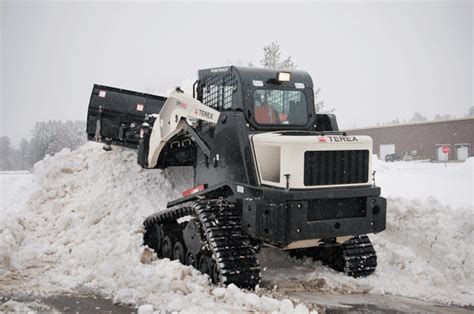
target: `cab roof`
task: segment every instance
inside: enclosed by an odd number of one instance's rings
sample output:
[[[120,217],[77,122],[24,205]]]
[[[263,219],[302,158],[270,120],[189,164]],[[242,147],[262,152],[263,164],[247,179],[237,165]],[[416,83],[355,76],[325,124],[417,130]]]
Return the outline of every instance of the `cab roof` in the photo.
[[[224,66],[215,68],[203,69],[198,71],[199,78],[211,74],[218,74],[233,73],[238,76],[239,80],[242,84],[251,84],[255,80],[264,82],[266,84],[273,79],[276,79],[278,72],[290,72],[291,76],[290,83],[303,83],[306,88],[313,88],[313,84],[312,79],[308,72],[300,70],[294,70],[290,71],[273,69],[252,67],[234,66]],[[283,84],[287,84],[286,82]]]

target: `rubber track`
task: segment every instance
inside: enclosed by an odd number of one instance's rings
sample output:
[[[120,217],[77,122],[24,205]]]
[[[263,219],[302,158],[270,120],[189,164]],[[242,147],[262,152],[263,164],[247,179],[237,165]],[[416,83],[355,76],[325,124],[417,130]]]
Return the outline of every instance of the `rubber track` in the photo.
[[[254,288],[258,283],[261,277],[260,266],[247,236],[242,232],[240,216],[238,211],[234,204],[220,199],[212,199],[185,203],[154,214],[145,219],[144,223],[145,229],[154,224],[158,224],[175,223],[178,218],[192,215],[198,218],[201,223],[206,237],[208,250],[210,250],[214,259],[217,263],[221,282],[225,284],[232,283],[242,288]]]
[[[371,242],[368,237],[364,235],[364,236],[355,237],[347,241],[341,245],[342,252],[342,256],[344,259],[344,273],[351,276],[356,277],[360,277],[367,276],[371,274],[375,271],[377,264],[377,258],[376,253],[373,247]]]

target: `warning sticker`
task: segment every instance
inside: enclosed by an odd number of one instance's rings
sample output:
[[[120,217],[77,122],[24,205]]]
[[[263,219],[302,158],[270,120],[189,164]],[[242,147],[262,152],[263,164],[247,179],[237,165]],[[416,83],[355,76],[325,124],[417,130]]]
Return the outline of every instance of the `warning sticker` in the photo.
[[[139,111],[143,111],[144,109],[144,105],[142,104],[137,104],[136,110]]]
[[[179,106],[183,108],[184,109],[188,108],[187,107],[187,104],[179,101],[177,101],[177,106]]]
[[[105,97],[106,95],[106,91],[104,90],[100,90],[99,93],[99,97]]]

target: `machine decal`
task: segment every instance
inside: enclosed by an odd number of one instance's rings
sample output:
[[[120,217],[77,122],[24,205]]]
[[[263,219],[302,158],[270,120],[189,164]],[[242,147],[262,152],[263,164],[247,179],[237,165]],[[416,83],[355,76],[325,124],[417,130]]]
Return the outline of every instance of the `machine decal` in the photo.
[[[142,104],[137,104],[136,109],[138,111],[143,111],[144,109],[144,105]]]
[[[99,93],[99,97],[103,97],[103,99],[106,95],[106,91],[104,90],[100,90]]]
[[[218,68],[212,69],[209,71],[213,73],[224,72],[228,72],[229,70],[229,68],[227,67],[223,68]]]
[[[349,137],[347,136],[331,136],[327,137],[329,138],[331,142],[358,142],[359,140],[354,136]]]
[[[213,114],[208,112],[201,109],[197,110],[199,111],[199,115],[209,119],[213,119]]]
[[[179,101],[177,101],[177,106],[184,108],[182,109],[187,109],[187,104]]]

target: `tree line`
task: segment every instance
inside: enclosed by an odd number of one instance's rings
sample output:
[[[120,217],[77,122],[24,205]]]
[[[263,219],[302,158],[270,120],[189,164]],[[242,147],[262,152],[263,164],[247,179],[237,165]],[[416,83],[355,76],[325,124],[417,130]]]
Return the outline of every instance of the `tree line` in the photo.
[[[382,126],[401,124],[404,123],[410,123],[425,122],[430,121],[427,117],[419,112],[415,112],[411,118],[409,119],[405,119],[401,120],[398,118],[388,121],[382,123],[378,123],[377,126],[383,125]],[[455,115],[449,114],[436,114],[431,121],[444,120],[455,119],[456,117]],[[474,106],[471,106],[468,110],[467,115],[466,113],[465,117],[474,117]]]
[[[85,121],[61,121],[52,120],[45,122],[37,122],[34,127],[32,133],[31,140],[21,139],[18,148],[12,147],[10,139],[7,135],[0,137],[0,171],[13,170],[30,170],[36,162],[40,161],[47,155],[53,155],[65,148],[75,149],[82,145],[86,142]]]

